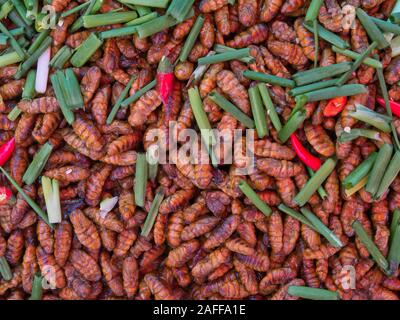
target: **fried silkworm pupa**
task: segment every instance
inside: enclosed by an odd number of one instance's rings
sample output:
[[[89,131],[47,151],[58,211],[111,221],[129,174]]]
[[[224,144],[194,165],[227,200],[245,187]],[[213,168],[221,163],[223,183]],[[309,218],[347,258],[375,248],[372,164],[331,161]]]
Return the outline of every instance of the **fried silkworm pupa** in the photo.
[[[300,163],[283,160],[278,160],[270,158],[261,158],[256,160],[256,164],[258,169],[276,178],[286,178],[290,177],[295,176],[300,173],[304,169]]]
[[[47,113],[56,112],[60,110],[59,104],[58,103],[55,97],[40,97],[42,98],[38,98],[31,100],[21,100],[17,105],[18,108],[24,112],[32,114],[43,113]]]
[[[18,80],[14,80],[4,84],[0,87],[0,96],[1,96],[3,100],[10,100],[19,97],[21,94],[25,83],[25,79],[22,79]]]
[[[240,218],[236,215],[231,215],[223,221],[221,225],[213,230],[207,238],[203,244],[203,246],[206,250],[210,250],[220,245],[224,242],[234,233],[240,222]]]
[[[50,226],[41,219],[40,218],[37,224],[37,237],[40,245],[47,254],[52,254],[54,249],[54,235],[52,230]]]
[[[73,249],[71,252],[69,260],[82,277],[89,281],[96,281],[100,280],[101,276],[101,271],[99,266],[95,260],[87,253],[83,250]]]
[[[86,185],[86,189],[85,200],[87,204],[91,206],[95,206],[99,204],[104,185],[112,170],[112,165],[105,165],[101,168],[100,168],[88,177]]]
[[[200,244],[198,240],[190,240],[187,242],[185,242],[176,248],[170,251],[166,260],[165,261],[166,265],[170,267],[181,267],[188,261],[193,258],[196,253],[200,247]]]
[[[168,245],[174,248],[178,247],[181,243],[181,238],[182,232],[185,226],[182,210],[177,212],[173,213],[169,218],[167,226],[166,237]]]
[[[130,107],[130,114],[128,120],[129,124],[134,127],[140,126],[144,124],[148,116],[161,104],[161,100],[156,90],[150,90],[143,95],[139,100]]]
[[[194,190],[178,190],[177,192],[165,199],[164,199],[159,208],[159,213],[164,214],[171,213],[169,212],[174,212],[184,207],[193,196],[194,194]]]
[[[226,248],[222,247],[213,251],[209,254],[203,259],[198,262],[191,270],[192,274],[196,281],[202,282],[210,273],[222,264],[228,261],[230,257],[230,251]]]
[[[166,282],[153,274],[149,273],[144,276],[144,280],[156,300],[176,300],[177,298],[176,294],[174,294],[172,289],[167,286]]]
[[[114,254],[118,257],[122,257],[126,255],[126,254],[137,238],[137,230],[135,229],[125,229],[118,235],[116,247],[114,249]]]
[[[24,290],[26,293],[30,293],[32,290],[32,285],[34,276],[39,269],[36,257],[36,247],[32,244],[30,244],[26,246],[24,255],[22,263],[22,270],[21,274],[22,280],[22,286]]]
[[[80,243],[89,249],[93,250],[97,250],[101,247],[101,243],[99,235],[95,226],[92,221],[87,218],[81,210],[75,209],[69,216],[69,217],[74,229],[74,231]]]
[[[24,236],[22,231],[20,230],[14,230],[10,235],[7,241],[7,249],[5,255],[6,258],[8,262],[12,265],[17,265],[20,261],[23,255],[24,251]]]
[[[54,234],[54,254],[55,260],[59,266],[63,267],[68,259],[71,247],[73,234],[71,225],[68,221],[64,220],[59,224],[56,227]]]
[[[243,112],[248,114],[250,111],[250,107],[248,95],[247,91],[244,86],[240,84],[234,73],[228,70],[221,70],[217,75],[217,79],[216,79],[218,87],[226,94],[232,99],[233,103],[239,107]]]
[[[239,48],[243,48],[248,46],[252,44],[256,44],[261,43],[267,39],[268,35],[268,31],[267,27],[263,24],[257,24],[253,26],[252,26],[246,30],[238,34],[231,40],[227,42],[228,47]]]
[[[132,256],[129,256],[124,259],[122,267],[122,271],[123,285],[125,292],[128,297],[129,298],[133,298],[135,295],[138,289],[139,283],[139,267],[136,258]]]
[[[181,238],[183,241],[187,241],[198,237],[209,232],[219,223],[220,219],[217,217],[212,216],[209,216],[202,218],[188,225],[183,229],[181,234]]]
[[[29,157],[26,148],[18,147],[17,147],[14,151],[10,161],[10,174],[17,183],[21,186],[22,184],[22,178],[24,173],[28,166],[29,162]]]
[[[50,285],[55,287],[59,289],[66,287],[66,281],[63,269],[56,263],[54,256],[45,252],[44,249],[39,246],[36,249],[36,254],[41,273]]]
[[[84,208],[84,212],[87,217],[91,220],[98,225],[119,233],[121,233],[122,232],[124,227],[123,222],[118,219],[117,215],[113,212],[109,212],[107,215],[103,216],[99,209],[95,207],[89,207],[85,209]]]
[[[73,121],[72,127],[74,131],[85,143],[87,148],[91,149],[96,152],[100,152],[103,148],[105,143],[104,138],[98,129],[92,121],[87,118],[87,116],[81,113],[76,116],[74,123]]]
[[[60,181],[67,182],[76,182],[87,179],[90,175],[90,170],[86,168],[82,168],[77,166],[66,166],[62,167],[48,170],[44,172],[44,176]]]
[[[90,102],[94,95],[96,91],[99,87],[101,78],[101,72],[100,68],[96,66],[92,66],[92,67],[88,69],[88,70],[83,77],[81,81],[81,86],[80,84],[82,94],[83,96],[84,104],[86,105]]]
[[[117,271],[115,267],[114,268],[110,257],[108,253],[104,251],[103,251],[100,256],[100,261],[102,272],[105,278],[107,284],[115,296],[123,296],[124,292],[123,281],[121,273]]]

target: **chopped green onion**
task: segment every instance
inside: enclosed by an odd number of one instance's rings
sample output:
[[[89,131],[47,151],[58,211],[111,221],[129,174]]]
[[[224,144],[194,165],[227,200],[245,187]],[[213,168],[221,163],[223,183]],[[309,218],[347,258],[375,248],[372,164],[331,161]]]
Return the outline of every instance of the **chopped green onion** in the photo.
[[[95,27],[108,25],[120,23],[125,23],[137,18],[137,13],[134,11],[126,11],[122,12],[115,12],[92,15],[89,15],[83,16],[83,24],[85,28],[93,28]]]
[[[393,145],[385,143],[379,150],[377,157],[374,163],[373,167],[369,176],[365,190],[374,196],[378,188],[387,166],[391,158],[393,150]]]
[[[148,91],[152,89],[156,86],[156,80],[153,80],[145,86],[137,91],[136,93],[124,100],[121,104],[122,107],[126,107],[130,104],[135,102],[144,94]]]
[[[148,149],[146,153],[146,159],[148,163],[148,167],[149,177],[150,180],[154,181],[157,176],[158,170],[158,161],[157,157],[155,157],[153,153]]]
[[[10,0],[9,0],[5,2],[1,5],[0,12],[0,19],[2,19],[7,18],[8,14],[13,10],[14,6]]]
[[[385,38],[383,34],[375,24],[371,18],[365,11],[360,8],[356,8],[356,14],[361,23],[368,35],[374,43],[375,42],[376,42],[379,49],[383,49],[389,46],[388,42]]]
[[[351,196],[363,188],[366,184],[368,179],[368,174],[367,176],[363,178],[352,187],[348,188],[347,187],[344,191],[346,196],[349,197]]]
[[[392,23],[399,24],[400,22],[400,12],[396,12],[396,13],[390,15],[390,18],[389,18]]]
[[[14,52],[7,53],[0,56],[0,67],[3,67],[12,64],[22,61],[21,57],[19,56],[17,52],[13,51]]]
[[[37,61],[39,58],[47,48],[51,45],[52,39],[49,35],[46,38],[40,45],[35,52],[31,54],[29,58],[22,63],[19,69],[15,75],[14,76],[15,79],[19,79],[25,75],[33,66]]]
[[[248,90],[250,100],[251,108],[255,125],[257,134],[260,139],[261,139],[267,135],[268,135],[268,129],[266,119],[265,111],[263,107],[260,95],[258,89],[258,87],[254,86]]]
[[[61,14],[61,18],[64,18],[77,12],[83,9],[84,9],[90,5],[90,1],[87,1],[71,9],[66,11]]]
[[[387,273],[389,265],[387,261],[383,255],[377,247],[373,241],[367,233],[361,223],[357,220],[355,220],[352,224],[352,226],[356,234],[364,245],[372,257],[373,259],[384,272]]]
[[[254,128],[254,121],[228,100],[216,91],[213,91],[213,92],[209,94],[209,98],[225,111],[229,113],[246,127],[251,129]]]
[[[305,21],[313,21],[317,19],[319,12],[320,9],[324,1],[322,0],[312,0],[307,10],[305,18]]]
[[[306,225],[315,231],[317,231],[310,221],[304,216],[298,212],[292,209],[281,203],[278,207],[279,210],[289,215],[295,219]]]
[[[350,47],[349,43],[344,40],[340,37],[334,33],[326,29],[317,23],[317,32],[319,37],[333,45],[341,49],[345,49],[349,47]],[[309,31],[313,33],[315,33],[313,24],[312,24],[308,22],[303,22],[303,26]]]
[[[385,172],[379,185],[379,187],[375,195],[374,196],[375,199],[379,199],[389,188],[390,185],[394,180],[400,171],[400,151],[398,150],[397,150],[388,165]]]
[[[42,282],[43,278],[40,273],[36,273],[33,278],[32,291],[31,295],[29,299],[30,300],[42,300],[43,292]]]
[[[344,49],[338,48],[340,47],[333,46],[332,49],[335,52],[350,58],[354,60],[358,59],[361,55],[361,54],[355,52],[350,50]],[[382,68],[382,65],[380,61],[367,57],[363,60],[363,62],[362,63],[371,67],[376,68]]]
[[[133,83],[136,79],[137,77],[135,73],[130,79],[128,83],[124,89],[122,91],[116,102],[108,116],[106,122],[106,124],[111,124],[115,117],[121,105],[129,91]]]
[[[332,86],[336,84],[337,80],[338,79],[329,79],[329,80],[317,82],[310,84],[302,86],[299,86],[294,88],[289,91],[289,94],[293,96],[297,96],[305,93]]]
[[[384,32],[387,32],[392,33],[398,35],[400,34],[400,26],[399,26],[388,21],[386,21],[373,17],[371,17],[372,20],[378,27],[380,29]]]
[[[126,23],[125,22],[125,26],[135,26],[143,24],[152,20],[153,20],[158,17],[158,13],[156,12],[152,12],[148,14],[135,19],[130,21]],[[140,16],[140,13],[139,14]]]
[[[317,191],[319,195],[322,198],[320,199],[324,199],[328,196],[325,190],[322,185],[319,187],[318,187]],[[306,170],[307,170],[311,178],[315,173],[310,167],[306,166]]]
[[[393,275],[397,272],[400,262],[400,226],[399,223],[396,227],[395,225],[394,231],[391,235],[392,240],[390,245],[390,249],[388,255],[389,269],[391,274]]]
[[[298,111],[303,109],[307,102],[307,98],[304,95],[300,95],[295,97],[295,102],[296,102],[295,106],[292,110],[289,119],[293,115]]]
[[[76,20],[71,26],[69,31],[72,33],[73,33],[80,29],[83,25],[83,16],[84,16],[97,13],[102,5],[103,1],[104,0],[90,0],[89,6],[88,6],[83,15]]]
[[[104,31],[99,34],[99,38],[104,39],[112,38],[116,37],[120,37],[130,35],[136,33],[136,26],[127,26],[119,28]]]
[[[294,81],[296,82],[297,86],[301,86],[312,83],[344,73],[351,69],[352,64],[349,62],[341,62],[343,63],[334,64],[322,67],[320,67],[296,73],[293,76]]]
[[[169,0],[150,0],[152,1],[146,0],[118,0],[122,3],[130,4],[135,5],[150,7],[161,8],[166,8],[168,4]]]
[[[21,195],[22,197],[38,215],[52,228],[54,227],[49,223],[47,215],[43,212],[41,208],[29,197],[14,179],[1,167],[0,168],[0,169],[6,177],[15,188]],[[34,160],[35,162],[35,157]]]
[[[62,219],[61,208],[60,203],[59,184],[56,179],[51,179],[47,177],[43,176],[41,179],[42,186],[46,207],[47,212],[50,223],[61,223]]]
[[[182,49],[179,57],[179,61],[184,62],[186,61],[200,33],[202,27],[204,23],[204,18],[200,15],[199,15],[196,20],[188,36],[187,37]]]
[[[383,131],[384,132],[390,132],[391,130],[390,126],[388,123],[391,119],[380,114],[374,111],[359,104],[356,104],[356,110],[349,113],[350,116],[356,119],[364,122]]]
[[[394,234],[395,234],[397,226],[400,224],[400,209],[398,208],[396,208],[393,213],[392,218],[390,229],[391,238],[390,239],[390,243],[393,243]]]
[[[240,189],[245,195],[256,207],[258,209],[266,216],[270,216],[272,210],[268,205],[268,204],[261,200],[261,199],[257,194],[248,184],[245,180],[241,180],[238,185]]]
[[[69,93],[67,99],[67,104],[70,109],[74,109],[83,108],[84,103],[79,83],[72,69],[73,68],[70,68],[65,70],[65,78],[66,82],[65,83],[67,92]]]
[[[159,188],[159,189],[156,194],[152,203],[141,232],[141,236],[146,237],[148,236],[151,230],[152,229],[157,216],[159,207],[161,204],[164,198],[164,193],[162,188]]]
[[[223,53],[228,52],[237,51],[237,49],[226,46],[220,44],[216,44],[215,46],[214,44],[214,49],[216,53]],[[254,58],[250,56],[251,57],[247,57],[236,59],[238,60],[245,63],[252,63],[254,60]]]
[[[14,36],[16,36],[23,35],[25,31],[24,28],[20,27],[18,28],[16,28],[8,31]],[[3,34],[0,34],[0,44],[2,45],[6,45],[8,40],[9,39],[7,35]]]
[[[280,120],[269,94],[269,91],[267,87],[264,83],[259,83],[258,86],[259,91],[262,99],[267,111],[267,115],[268,115],[274,127],[277,131],[280,131],[282,127]]]
[[[368,55],[376,48],[377,44],[378,43],[374,41],[360,56],[356,59],[349,70],[338,79],[337,84],[338,86],[342,86],[351,76],[358,68]]]
[[[334,86],[322,89],[311,92],[308,92],[303,95],[306,96],[308,102],[318,101],[323,100],[329,99],[337,97],[357,95],[357,94],[366,93],[367,91],[364,85],[358,84],[349,84],[339,87]]]
[[[145,203],[146,185],[147,185],[148,171],[146,156],[146,155],[142,153],[138,153],[137,155],[135,175],[134,186],[134,190],[135,202],[137,206],[144,207]]]
[[[35,94],[35,84],[36,74],[36,70],[32,69],[27,74],[26,78],[25,83],[22,94],[22,99],[27,100],[34,98]]]
[[[295,82],[292,80],[272,75],[259,72],[249,71],[251,70],[247,70],[243,72],[243,76],[249,79],[268,83],[274,85],[276,85],[284,87],[292,88],[295,86]]]
[[[15,51],[22,60],[26,59],[27,58],[27,54],[25,49],[23,49],[4,25],[1,21],[0,23],[0,31],[5,34],[9,38],[10,44]]]
[[[278,133],[278,137],[281,142],[284,143],[289,139],[290,135],[296,131],[302,124],[306,118],[306,112],[303,108],[294,113]]]
[[[301,208],[300,210],[304,215],[313,225],[317,231],[319,233],[325,237],[329,242],[329,243],[335,247],[339,248],[343,247],[343,243],[341,241],[336,235],[336,234],[324,225],[318,217],[314,215],[311,211],[306,208]]]
[[[152,12],[150,8],[146,6],[143,6],[135,5],[134,8],[138,13],[140,17],[150,14]]]
[[[352,141],[358,138],[358,137],[362,137],[373,140],[378,141],[383,141],[380,132],[375,130],[359,128],[349,128],[348,132],[346,131],[341,134],[338,140],[340,142],[345,142]]]
[[[377,152],[374,152],[369,155],[367,159],[366,159],[360,164],[343,180],[342,185],[347,189],[353,187],[360,181],[368,175],[374,164],[378,154]]]
[[[235,60],[246,57],[249,57],[250,53],[249,54],[250,50],[249,48],[245,48],[233,51],[228,51],[224,53],[217,54],[210,56],[203,57],[197,60],[199,65],[213,64],[226,61]]]
[[[16,105],[9,113],[7,116],[8,119],[12,121],[15,121],[19,116],[22,112],[22,110],[20,110]]]
[[[294,296],[300,297],[305,299],[316,300],[340,300],[339,293],[337,292],[332,291],[323,289],[306,287],[304,286],[289,286],[288,289],[288,294]]]
[[[48,29],[47,29],[39,33],[39,34],[34,40],[33,42],[28,49],[28,54],[32,54],[40,47],[44,40],[46,40],[50,32]]]
[[[56,69],[62,69],[66,63],[71,57],[74,52],[73,49],[65,45],[56,53],[50,61],[50,66]]]
[[[103,42],[102,40],[97,37],[95,33],[91,33],[87,39],[80,45],[70,60],[72,65],[75,67],[82,67],[96,51],[96,50],[100,48]]]
[[[178,21],[182,22],[191,9],[195,1],[196,0],[172,0],[170,4],[166,13],[174,18]]]
[[[33,21],[27,18],[27,11],[25,6],[21,0],[11,0],[13,4],[16,11],[19,15],[26,25],[31,25]]]
[[[318,20],[316,19],[314,20],[313,21],[314,39],[315,48],[314,53],[314,67],[315,69],[318,65],[319,51],[319,40],[317,28],[318,28]]]
[[[390,43],[391,49],[391,56],[392,58],[397,56],[400,55],[400,36],[398,36],[393,39],[392,39]]]
[[[3,256],[1,257],[0,258],[0,274],[5,281],[9,281],[12,279],[12,275],[10,267],[5,257]]]
[[[68,124],[72,125],[74,121],[74,113],[70,110],[68,106],[67,107],[66,99],[62,90],[57,74],[53,74],[50,78],[51,80],[52,86],[57,100],[60,106],[60,108]]]
[[[306,204],[309,199],[328,177],[334,169],[336,165],[336,159],[328,158],[323,164],[320,168],[307,182],[300,191],[295,197],[294,200],[298,205],[303,206]]]
[[[32,162],[31,163],[26,170],[23,176],[23,180],[26,184],[31,185],[37,178],[41,173],[52,151],[53,147],[50,143],[46,142],[35,155]]]

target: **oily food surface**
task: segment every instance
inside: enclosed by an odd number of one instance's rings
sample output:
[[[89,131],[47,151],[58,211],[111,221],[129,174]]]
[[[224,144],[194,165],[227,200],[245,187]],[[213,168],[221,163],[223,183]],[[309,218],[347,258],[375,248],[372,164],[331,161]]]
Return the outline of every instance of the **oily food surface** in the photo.
[[[289,79],[298,72],[356,60],[336,51],[329,42],[315,36],[304,25],[309,0],[201,0],[194,3],[194,16],[143,39],[136,33],[106,39],[81,67],[74,67],[68,60],[61,68],[71,68],[79,83],[84,105],[72,110],[73,121],[68,121],[49,76],[46,92],[23,99],[27,76],[16,79],[17,63],[0,67],[0,144],[15,136],[15,150],[3,168],[42,209],[46,209],[40,176],[27,185],[24,175],[33,158],[46,142],[53,147],[40,175],[59,181],[62,221],[51,228],[9,182],[4,174],[0,175],[1,184],[10,187],[16,202],[0,204],[0,255],[9,265],[12,278],[0,280],[0,299],[28,299],[31,295],[33,278],[39,271],[49,285],[43,287],[43,299],[256,299],[291,300],[299,298],[287,292],[292,285],[336,291],[341,299],[399,299],[400,282],[397,265],[391,265],[388,272],[371,256],[369,248],[354,229],[357,220],[385,259],[391,246],[391,225],[395,209],[400,207],[400,177],[396,176],[381,193],[365,183],[354,192],[349,192],[346,177],[384,145],[395,145],[394,135],[400,134],[400,119],[393,114],[392,130],[378,124],[378,137],[359,135],[345,140],[343,134],[358,129],[376,129],[354,115],[360,104],[382,116],[387,110],[375,101],[382,95],[376,68],[364,63],[348,75],[347,84],[363,84],[365,91],[341,100],[343,105],[335,105],[328,99],[303,103],[298,114],[301,123],[293,136],[277,129],[276,122],[283,126],[292,119],[292,110],[300,104],[291,93],[292,85],[265,85],[243,75],[247,70]],[[159,163],[155,177],[145,178],[143,203],[136,203],[139,155],[157,144],[151,132],[157,129],[167,135],[169,123],[176,122],[177,132],[192,128],[200,138],[201,117],[196,114],[189,93],[197,88],[208,125],[232,138],[236,129],[244,130],[239,140],[244,146],[247,126],[216,103],[216,93],[233,104],[242,117],[255,124],[253,169],[245,173],[236,170],[248,167],[244,149],[236,148],[231,162],[223,162],[230,149],[222,143],[220,164],[185,162],[179,155],[174,162]],[[344,7],[361,8],[372,17],[387,20],[396,0],[327,0],[322,2],[317,18],[320,25],[350,44],[349,50],[362,55],[373,42],[355,14],[352,23],[347,23]],[[72,31],[71,27],[85,9],[66,16],[51,32],[51,57],[64,47],[77,48],[92,34],[123,27],[120,23]],[[391,48],[371,51],[381,63],[390,99],[400,103],[400,57],[391,58]],[[210,64],[199,76],[192,76],[199,59],[208,56],[216,45],[249,50],[248,57]],[[326,161],[333,166],[316,190],[303,201],[296,197],[311,179],[307,161],[318,167]],[[174,81],[167,99],[160,91],[160,82],[168,80],[156,72],[164,55],[173,65]],[[157,78],[158,83],[129,104],[120,106],[111,122],[107,118],[128,85],[127,99]],[[184,61],[177,61],[200,14],[204,20],[196,40]],[[113,0],[104,0],[96,13],[131,11],[130,7]],[[258,89],[264,103],[266,87],[277,118],[270,112],[256,113]],[[82,1],[63,0],[52,4],[58,14],[77,7]],[[146,231],[147,219],[159,191],[163,194],[151,229]],[[327,230],[328,237],[306,219],[298,219],[292,210],[307,218],[310,210]],[[104,214],[100,207],[102,200],[117,196],[116,206]],[[7,117],[16,105],[22,113],[13,121]],[[256,193],[263,207],[251,200],[251,189]],[[10,30],[16,27],[10,19],[3,19]],[[161,17],[166,9],[150,8]],[[178,142],[178,150],[186,143],[184,139]],[[341,246],[335,246],[327,239],[334,239]]]

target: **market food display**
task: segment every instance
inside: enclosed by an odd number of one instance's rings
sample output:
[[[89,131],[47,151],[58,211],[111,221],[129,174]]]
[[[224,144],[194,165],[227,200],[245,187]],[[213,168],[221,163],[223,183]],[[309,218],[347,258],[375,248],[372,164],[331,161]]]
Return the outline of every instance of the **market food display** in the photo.
[[[220,299],[281,300],[307,299],[342,300],[399,300],[400,280],[400,2],[395,0],[151,0],[54,0],[49,3],[36,0],[0,0],[0,299],[65,300],[133,299],[137,300]]]

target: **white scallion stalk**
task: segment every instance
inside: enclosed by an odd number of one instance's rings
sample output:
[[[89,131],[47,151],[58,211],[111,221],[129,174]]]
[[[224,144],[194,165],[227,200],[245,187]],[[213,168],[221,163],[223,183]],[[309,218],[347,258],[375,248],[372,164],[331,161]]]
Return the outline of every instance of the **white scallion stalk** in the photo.
[[[200,80],[205,73],[209,67],[211,65],[207,64],[209,65],[200,65],[195,69],[190,77],[186,86],[187,87],[189,87],[193,82],[195,83]],[[215,51],[211,51],[206,55],[209,56],[214,55],[215,53]]]
[[[392,57],[396,57],[396,56],[400,55],[400,36],[398,36],[391,40],[390,44],[392,52],[391,55]]]
[[[102,218],[105,218],[108,213],[113,209],[118,202],[118,196],[114,196],[116,197],[108,198],[107,198],[101,201],[100,206],[100,212],[99,212]]]
[[[49,65],[51,53],[51,49],[52,48],[48,47],[39,58],[37,64],[37,70],[35,84],[35,91],[38,93],[44,94],[46,92],[49,72]]]
[[[61,223],[62,219],[60,199],[59,190],[59,184],[57,180],[53,179],[43,176],[41,180],[42,182],[42,186],[48,217],[50,223]]]

